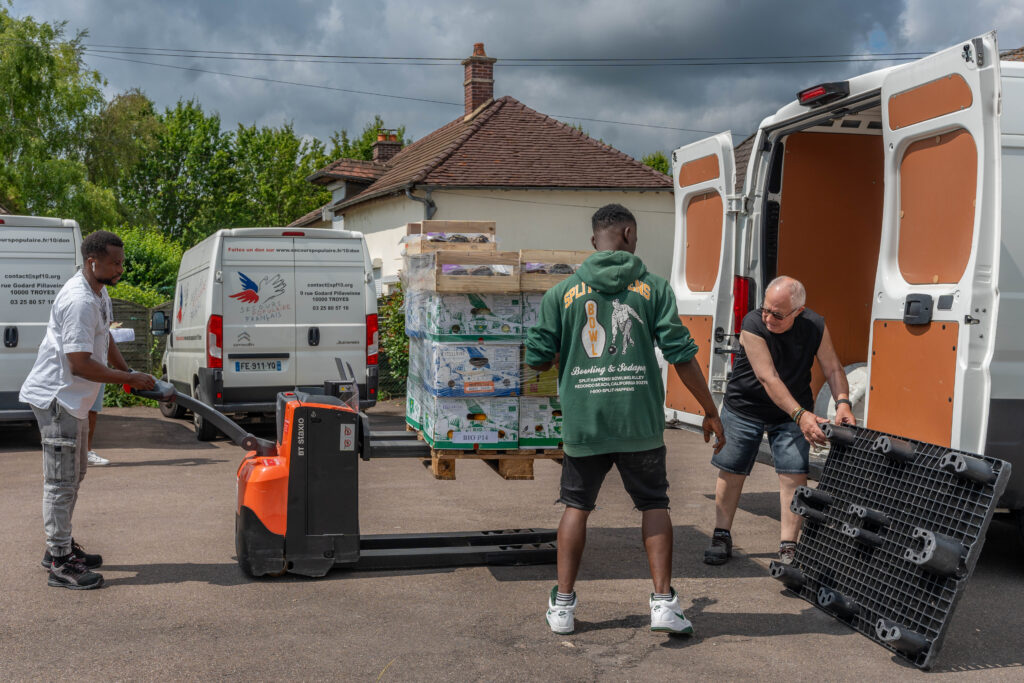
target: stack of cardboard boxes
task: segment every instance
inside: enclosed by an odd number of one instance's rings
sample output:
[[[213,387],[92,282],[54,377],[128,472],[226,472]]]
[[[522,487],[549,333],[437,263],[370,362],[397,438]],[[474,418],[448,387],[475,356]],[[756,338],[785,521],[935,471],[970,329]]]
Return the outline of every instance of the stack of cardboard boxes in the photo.
[[[426,221],[408,225],[403,271],[410,354],[406,420],[435,449],[470,450],[554,449],[561,446],[561,413],[557,398],[557,367],[540,374],[523,363],[523,342],[527,328],[535,324],[544,290],[568,276],[590,252],[525,251],[520,253],[496,251],[494,222],[462,221]]]

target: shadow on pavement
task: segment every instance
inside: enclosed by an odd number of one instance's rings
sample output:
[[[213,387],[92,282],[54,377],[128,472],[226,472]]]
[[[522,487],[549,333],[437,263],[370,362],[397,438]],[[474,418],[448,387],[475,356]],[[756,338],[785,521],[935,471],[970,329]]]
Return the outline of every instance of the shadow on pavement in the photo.
[[[171,584],[194,581],[220,586],[233,586],[260,581],[245,576],[237,564],[232,562],[213,564],[189,563],[175,563],[132,565],[104,565],[100,572],[133,572],[134,576],[118,577],[105,576],[105,586],[127,586]]]
[[[763,492],[751,492],[743,493],[740,498],[738,508],[750,514],[763,517],[767,517],[776,520],[780,520],[780,500],[778,491],[767,491]],[[705,498],[713,502],[715,498],[714,494],[705,494]],[[743,531],[742,525],[733,530],[742,535]]]
[[[650,576],[646,554],[642,544],[640,527],[631,528],[610,528],[592,527],[588,529],[587,543],[579,575],[579,581],[618,579],[644,579]],[[767,577],[767,568],[753,561],[739,550],[726,565],[712,566],[703,563],[703,553],[710,541],[710,535],[692,526],[674,526],[673,576],[677,578],[736,578]],[[498,581],[550,580],[555,574],[555,564],[517,567],[490,566],[490,572]]]
[[[158,416],[142,415],[111,415],[100,412],[97,422],[93,445],[97,451],[128,447],[149,447],[165,450],[204,450],[217,448],[213,444],[199,441],[195,439],[191,422],[166,420]]]
[[[196,466],[217,464],[229,461],[226,459],[218,459],[202,457],[189,457],[187,458],[176,458],[158,459],[139,461],[121,461],[113,460],[107,465],[103,466],[104,469],[127,467],[154,466]]]

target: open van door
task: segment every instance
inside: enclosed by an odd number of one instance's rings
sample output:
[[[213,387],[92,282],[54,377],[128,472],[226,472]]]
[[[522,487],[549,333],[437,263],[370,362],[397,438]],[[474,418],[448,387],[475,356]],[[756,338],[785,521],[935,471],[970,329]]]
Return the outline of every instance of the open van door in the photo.
[[[995,33],[990,33],[888,72],[881,86],[885,184],[882,233],[871,318],[870,377],[866,415],[867,427],[966,451],[981,452],[984,448],[988,417],[990,388],[989,364],[992,356],[998,305],[998,262],[1000,238],[1000,66]]]
[[[675,229],[671,285],[675,293],[681,321],[699,346],[697,359],[717,402],[724,394],[729,354],[714,353],[713,346],[723,347],[731,332],[733,274],[734,268],[735,212],[729,210],[736,178],[731,133],[725,132],[678,149],[673,154]],[[694,425],[701,424],[704,412],[670,365],[666,378],[666,417]]]

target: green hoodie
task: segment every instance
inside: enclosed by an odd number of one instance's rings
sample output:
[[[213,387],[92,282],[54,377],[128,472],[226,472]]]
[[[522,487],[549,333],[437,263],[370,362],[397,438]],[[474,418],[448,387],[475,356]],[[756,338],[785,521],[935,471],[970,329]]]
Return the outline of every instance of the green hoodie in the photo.
[[[559,393],[563,414],[563,437],[566,456],[582,456],[622,452],[639,452],[663,446],[665,394],[654,346],[659,345],[666,361],[673,364],[690,360],[699,350],[678,316],[674,294],[665,279],[649,273],[639,257],[624,251],[601,251],[590,256],[575,273],[543,295],[538,323],[527,331],[526,364],[540,365],[560,354]]]

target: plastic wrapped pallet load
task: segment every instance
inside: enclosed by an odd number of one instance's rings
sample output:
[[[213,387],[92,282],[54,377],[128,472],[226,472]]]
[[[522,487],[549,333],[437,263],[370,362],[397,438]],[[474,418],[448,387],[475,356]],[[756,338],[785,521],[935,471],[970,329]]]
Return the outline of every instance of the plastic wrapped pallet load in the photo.
[[[519,289],[518,253],[451,249],[405,253],[403,275],[406,291],[406,325],[410,343],[409,400],[406,418],[408,424],[422,433],[424,440],[436,449],[467,450],[505,450],[517,448],[519,427],[520,345],[522,337],[522,307]]]

